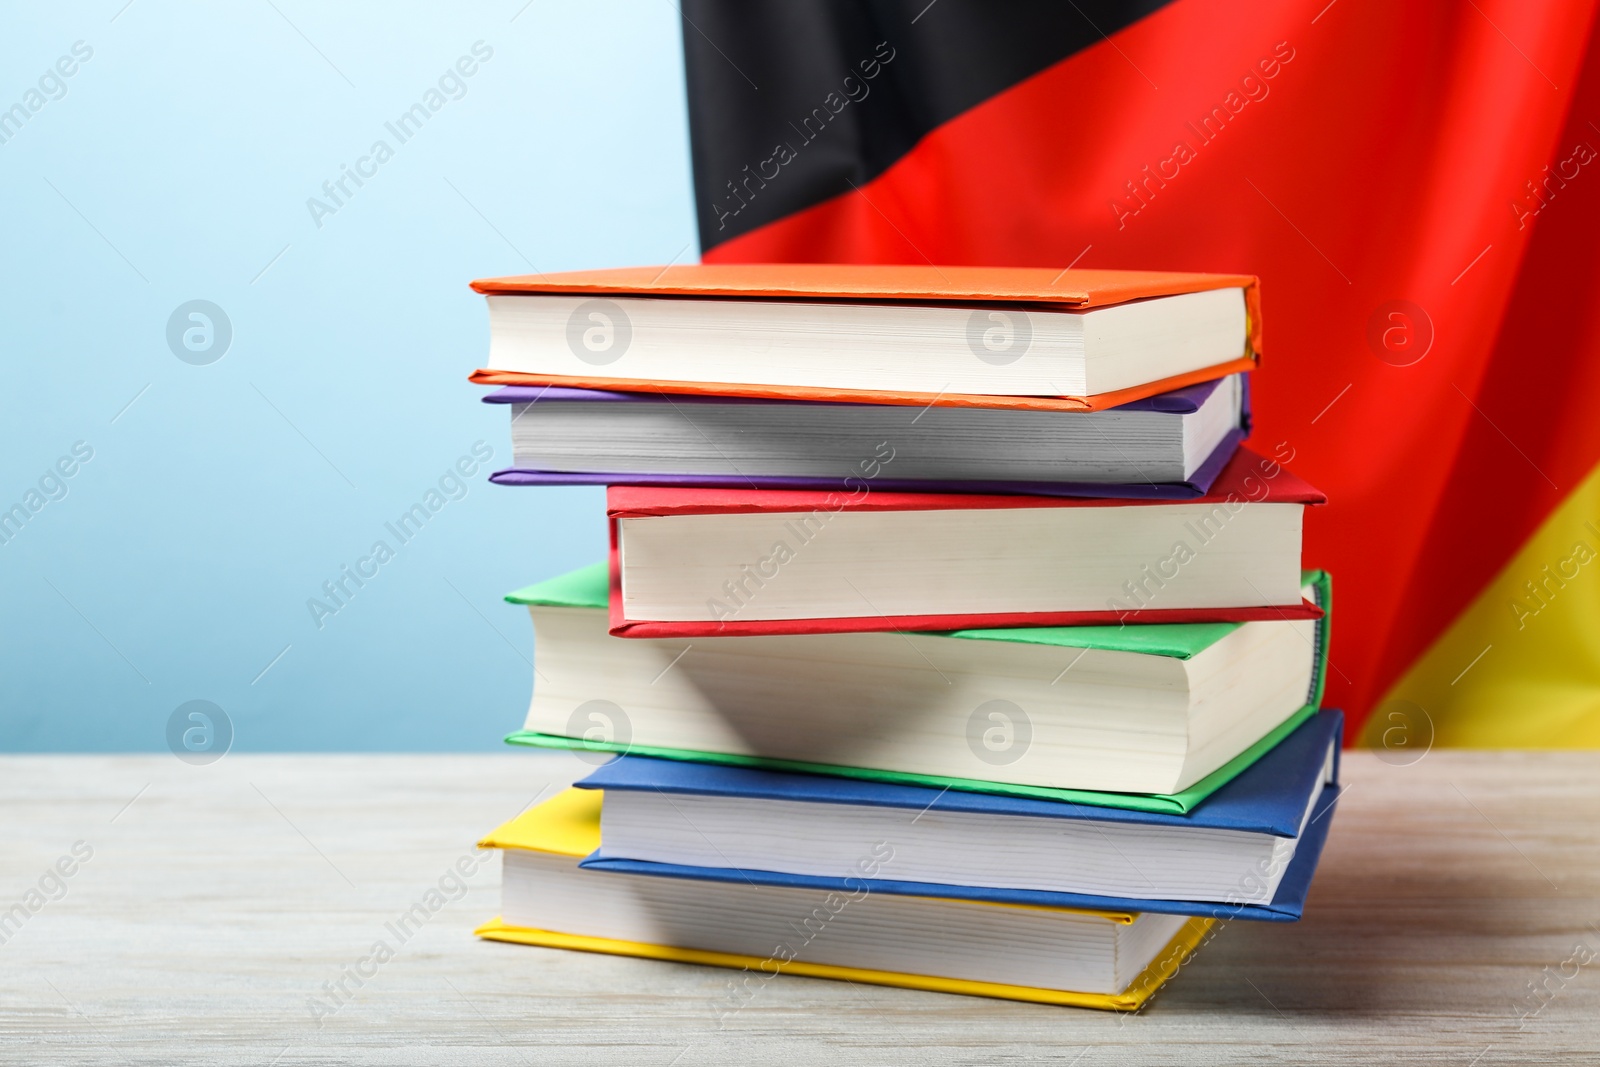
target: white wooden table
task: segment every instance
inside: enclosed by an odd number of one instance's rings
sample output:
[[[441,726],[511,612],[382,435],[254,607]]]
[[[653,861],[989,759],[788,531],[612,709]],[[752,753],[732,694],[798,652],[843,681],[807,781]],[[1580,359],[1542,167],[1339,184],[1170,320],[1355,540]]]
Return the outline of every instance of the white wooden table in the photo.
[[[469,853],[475,836],[586,768],[567,754],[508,753],[496,756],[228,756],[210,767],[190,767],[169,756],[0,757],[0,1060],[8,1063],[247,1064],[806,1064],[1365,1064],[1600,1063],[1600,753],[1433,753],[1412,766],[1389,766],[1367,752],[1347,756],[1343,799],[1304,921],[1297,925],[1229,923],[1139,1015],[1123,1016],[795,978],[771,981],[754,1002],[719,1025],[728,971],[480,942],[469,931],[498,910],[498,860],[484,864],[389,961],[371,965],[339,1010],[318,1020],[309,1004],[365,957],[394,921]],[[82,840],[93,854],[67,878],[45,875]],[[44,880],[36,914],[3,917]]]

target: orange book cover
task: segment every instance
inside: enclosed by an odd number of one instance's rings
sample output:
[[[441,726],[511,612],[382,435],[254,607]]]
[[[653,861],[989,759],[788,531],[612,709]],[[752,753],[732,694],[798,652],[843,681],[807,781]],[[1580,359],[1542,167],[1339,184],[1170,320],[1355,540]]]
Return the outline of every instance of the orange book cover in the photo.
[[[544,385],[613,390],[752,397],[906,405],[970,406],[1040,410],[1100,410],[1255,367],[1261,354],[1261,321],[1258,278],[1250,275],[1143,271],[953,266],[798,264],[707,265],[626,268],[481,279],[470,284],[481,295],[568,294],[803,300],[949,305],[1006,305],[1076,312],[1139,300],[1226,288],[1244,289],[1248,325],[1245,351],[1235,360],[1132,388],[1082,397],[988,396],[697,382],[651,381],[595,375],[571,376],[479,369],[470,378],[483,385]]]

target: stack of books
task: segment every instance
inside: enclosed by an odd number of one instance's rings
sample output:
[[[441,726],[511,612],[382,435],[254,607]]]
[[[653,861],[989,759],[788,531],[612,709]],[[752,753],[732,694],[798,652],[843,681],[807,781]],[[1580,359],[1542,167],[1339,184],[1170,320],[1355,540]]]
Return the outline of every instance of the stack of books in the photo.
[[[503,850],[503,914],[477,931],[485,939],[738,968],[725,1010],[736,1011],[776,975],[793,974],[1096,1008],[1138,1009],[1222,919],[1298,920],[1337,800],[1342,714],[1320,708],[1328,646],[1329,576],[1300,565],[1303,511],[1324,498],[1286,469],[1287,446],[1268,456],[1251,451],[1248,377],[1261,347],[1257,281],[1249,276],[961,268],[774,265],[607,271],[478,281],[491,309],[491,365],[472,376],[510,411],[515,462],[491,480],[506,485],[607,484],[611,559],[508,595],[532,614],[537,671],[531,708],[512,744],[571,750],[596,767],[586,778],[492,831],[482,844]]]

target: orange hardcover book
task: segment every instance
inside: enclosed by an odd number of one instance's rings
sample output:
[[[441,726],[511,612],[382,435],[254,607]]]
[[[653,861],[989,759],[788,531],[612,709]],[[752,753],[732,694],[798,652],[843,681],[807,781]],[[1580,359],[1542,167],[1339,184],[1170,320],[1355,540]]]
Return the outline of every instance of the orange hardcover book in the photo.
[[[491,364],[470,376],[477,384],[562,386],[594,389],[924,406],[966,406],[1075,411],[1099,410],[1255,367],[1261,352],[1259,282],[1250,275],[1031,268],[799,264],[644,267],[485,279],[471,285],[490,300]]]

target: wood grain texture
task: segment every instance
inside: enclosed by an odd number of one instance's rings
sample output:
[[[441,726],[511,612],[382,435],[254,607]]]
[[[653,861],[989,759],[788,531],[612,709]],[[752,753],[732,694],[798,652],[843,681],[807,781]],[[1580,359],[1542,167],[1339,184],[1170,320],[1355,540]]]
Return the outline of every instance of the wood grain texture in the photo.
[[[486,756],[229,756],[209,767],[187,767],[168,755],[0,758],[0,914],[81,839],[94,855],[0,946],[0,1061],[20,1063],[237,1064],[785,1064],[1324,1064],[1600,1063],[1600,753],[1431,752],[1413,766],[1390,766],[1367,752],[1346,755],[1344,798],[1303,923],[1226,923],[1140,1015],[1122,1016],[786,977],[770,980],[744,1009],[727,1015],[730,971],[480,942],[469,931],[498,910],[498,860],[490,860],[411,938],[332,1015],[317,1021],[307,1004],[390,933],[386,927],[444,877],[480,833],[588,768],[566,753]]]

